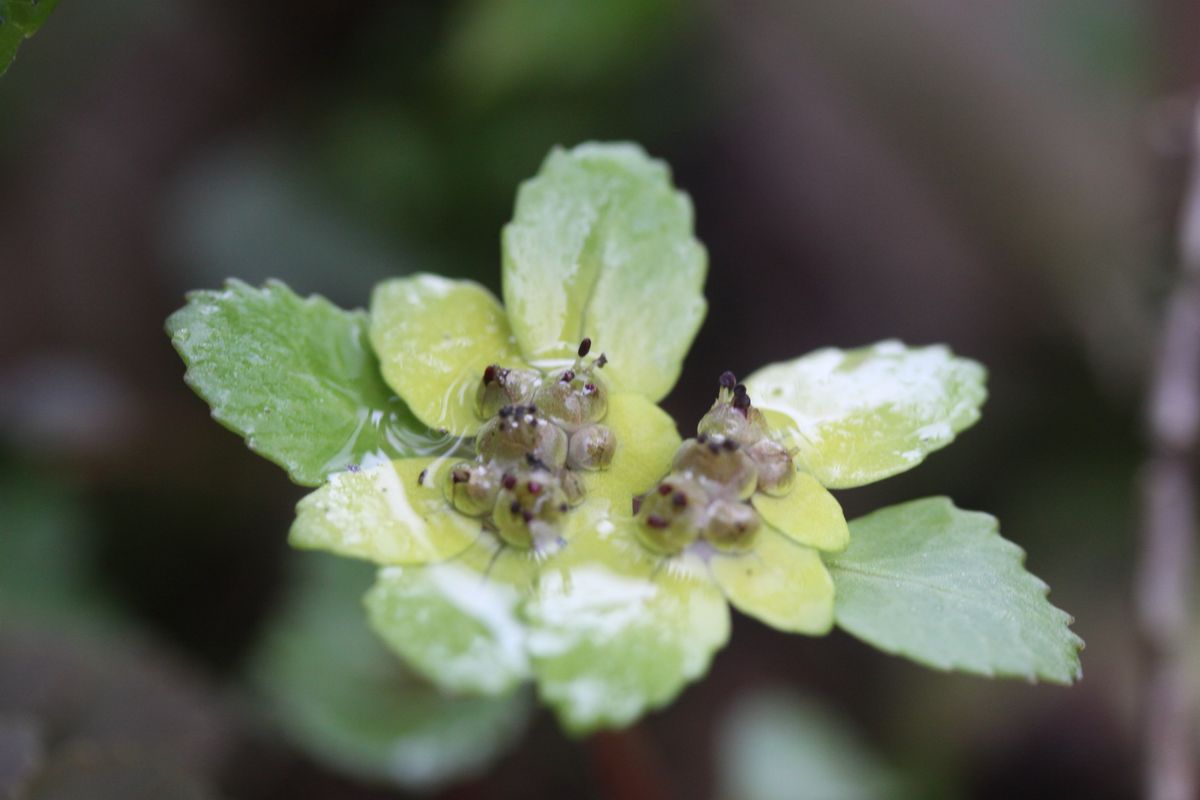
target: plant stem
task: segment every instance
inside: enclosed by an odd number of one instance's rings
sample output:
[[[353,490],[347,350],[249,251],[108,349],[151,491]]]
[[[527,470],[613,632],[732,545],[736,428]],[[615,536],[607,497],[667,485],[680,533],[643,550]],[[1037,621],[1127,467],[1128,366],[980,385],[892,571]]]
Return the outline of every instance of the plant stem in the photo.
[[[639,724],[623,730],[601,732],[593,735],[586,744],[603,798],[617,800],[663,800],[674,796],[665,767],[645,730]]]
[[[1195,741],[1195,700],[1188,659],[1196,526],[1196,459],[1200,438],[1200,140],[1193,154],[1192,175],[1181,223],[1181,275],[1167,303],[1146,411],[1151,450],[1142,475],[1142,537],[1136,596],[1139,629],[1144,649],[1144,795],[1151,800],[1188,800],[1196,796]],[[1200,113],[1194,120],[1194,134],[1200,137]]]

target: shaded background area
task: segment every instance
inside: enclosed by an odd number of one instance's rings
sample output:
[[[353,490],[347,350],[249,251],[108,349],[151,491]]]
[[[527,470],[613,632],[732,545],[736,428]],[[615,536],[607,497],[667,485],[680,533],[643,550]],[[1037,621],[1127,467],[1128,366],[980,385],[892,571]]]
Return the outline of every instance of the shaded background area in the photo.
[[[869,488],[840,493],[849,517],[904,498],[947,493],[963,507],[994,512],[1087,641],[1084,682],[1069,690],[936,674],[873,651],[838,633],[819,641],[781,635],[742,617],[707,679],[624,738],[568,742],[543,712],[505,728],[491,764],[441,787],[445,797],[605,796],[667,787],[681,798],[730,794],[761,750],[763,688],[801,692],[792,720],[829,717],[913,797],[1131,797],[1136,784],[1136,646],[1128,598],[1134,547],[1134,479],[1143,448],[1136,422],[1156,318],[1173,270],[1173,227],[1188,149],[1200,15],[1190,3],[1117,0],[1028,0],[992,4],[923,0],[695,4],[666,0],[420,3],[65,2],[0,83],[0,747],[0,779],[36,762],[46,796],[70,796],[72,781],[121,787],[113,797],[365,798],[395,796],[377,774],[329,756],[336,746],[303,737],[272,701],[280,673],[263,672],[263,643],[276,641],[296,586],[327,585],[284,545],[292,507],[303,491],[217,426],[188,388],[161,326],[187,289],[275,277],[348,307],[363,305],[375,280],[419,269],[472,278],[498,289],[499,236],[516,188],[553,144],[632,138],[669,163],[695,202],[699,234],[710,250],[710,314],[667,406],[685,430],[704,413],[721,370],[742,372],[825,345],[854,346],[893,336],[914,343],[942,341],[990,366],[990,399],[981,423],[918,470]]]

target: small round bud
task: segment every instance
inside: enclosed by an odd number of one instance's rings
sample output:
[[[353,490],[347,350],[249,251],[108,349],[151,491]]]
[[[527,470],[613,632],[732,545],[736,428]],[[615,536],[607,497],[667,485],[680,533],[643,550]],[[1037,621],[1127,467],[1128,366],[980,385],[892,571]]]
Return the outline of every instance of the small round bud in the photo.
[[[567,436],[562,430],[539,415],[533,406],[505,407],[481,428],[476,441],[477,452],[486,460],[502,464],[539,464],[555,471],[565,465],[567,450]]]
[[[497,471],[488,465],[463,461],[453,465],[442,474],[443,492],[447,500],[461,513],[474,517],[485,516],[491,512],[501,485]]]
[[[476,414],[483,419],[488,419],[494,416],[505,406],[521,405],[529,402],[540,380],[538,373],[530,370],[510,369],[493,364],[486,368],[476,391]]]
[[[587,424],[600,421],[607,412],[607,390],[604,384],[594,377],[580,376],[569,370],[560,375],[552,376],[539,387],[534,395],[534,401],[547,417],[570,433]]]
[[[698,538],[699,528],[697,523],[708,501],[708,495],[698,483],[684,476],[671,474],[658,487],[645,495],[636,513],[637,533],[639,540],[647,549],[666,555],[678,553]]]
[[[716,435],[686,440],[677,451],[673,465],[674,470],[690,474],[707,482],[711,491],[732,496],[741,499],[748,499],[753,493],[757,483],[757,468],[753,460],[735,440]]]
[[[744,412],[731,404],[718,399],[700,421],[697,428],[698,433],[702,435],[723,437],[733,439],[743,444],[752,444],[767,434],[768,426],[762,414],[757,408],[748,408]]]
[[[548,542],[557,536],[559,521],[569,508],[567,498],[557,480],[549,471],[535,470],[518,479],[514,488],[504,488],[498,493],[492,518],[501,539],[510,546],[521,549],[530,549]]]
[[[717,499],[708,507],[706,521],[702,534],[703,538],[719,550],[727,552],[747,551],[753,543],[754,538],[761,526],[761,519],[756,510],[749,504],[725,499]]]
[[[794,482],[796,470],[792,457],[787,448],[770,438],[763,438],[751,446],[747,452],[758,468],[757,490],[773,496],[784,496],[789,492]]]
[[[615,453],[617,443],[616,438],[610,428],[601,424],[591,424],[581,428],[571,435],[568,449],[567,464],[571,469],[582,470],[600,470],[608,468]]]

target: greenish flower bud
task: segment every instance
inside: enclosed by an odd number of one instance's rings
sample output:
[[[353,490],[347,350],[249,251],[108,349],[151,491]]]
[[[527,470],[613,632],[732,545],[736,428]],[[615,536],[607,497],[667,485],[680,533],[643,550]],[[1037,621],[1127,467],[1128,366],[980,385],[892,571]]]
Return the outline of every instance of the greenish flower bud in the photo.
[[[719,436],[702,436],[684,441],[674,458],[673,469],[678,472],[688,473],[698,479],[706,481],[711,492],[733,496],[739,499],[747,499],[753,494],[757,483],[757,467],[745,450],[734,440]]]
[[[478,517],[485,516],[492,511],[500,486],[500,477],[497,470],[488,465],[463,461],[452,466],[443,473],[443,492],[447,499],[459,512],[469,516]]]
[[[549,419],[569,432],[573,432],[585,425],[601,420],[607,412],[607,386],[589,370],[577,374],[572,368],[559,373],[548,376],[534,394],[534,402]]]
[[[761,526],[761,518],[755,509],[747,503],[718,498],[709,505],[704,528],[702,532],[703,538],[717,549],[726,552],[742,552],[750,549],[753,544],[754,538]]]
[[[616,438],[610,428],[601,424],[592,424],[583,427],[573,433],[570,438],[568,450],[567,463],[571,469],[582,470],[597,470],[606,469],[610,465],[616,449]]]
[[[707,492],[696,482],[684,476],[671,474],[654,489],[643,496],[636,517],[638,538],[647,549],[660,554],[671,555],[678,553],[697,539],[699,534],[698,521],[702,516],[709,499]]]
[[[561,518],[569,509],[567,498],[555,477],[547,470],[536,470],[519,477],[506,474],[496,500],[493,521],[502,540],[510,546],[520,549],[529,549],[547,545],[558,537],[558,524]]]
[[[531,464],[556,471],[565,464],[568,444],[566,433],[541,416],[534,406],[505,406],[482,427],[476,441],[477,452],[486,460],[502,465]]]
[[[476,414],[483,419],[491,419],[505,406],[517,406],[529,404],[540,381],[540,376],[536,371],[504,368],[498,365],[490,365],[485,370],[476,391]]]
[[[794,462],[788,449],[779,443],[769,438],[763,438],[748,448],[748,454],[755,463],[758,470],[757,490],[766,494],[779,497],[787,495],[794,482],[796,470]]]
[[[719,436],[737,441],[744,445],[755,443],[767,435],[768,427],[765,419],[760,411],[754,407],[739,408],[728,402],[718,399],[700,421],[697,428],[698,434],[706,436]]]
[[[559,482],[570,505],[576,506],[582,503],[586,496],[586,491],[582,476],[575,472],[569,469],[564,469],[559,472]]]

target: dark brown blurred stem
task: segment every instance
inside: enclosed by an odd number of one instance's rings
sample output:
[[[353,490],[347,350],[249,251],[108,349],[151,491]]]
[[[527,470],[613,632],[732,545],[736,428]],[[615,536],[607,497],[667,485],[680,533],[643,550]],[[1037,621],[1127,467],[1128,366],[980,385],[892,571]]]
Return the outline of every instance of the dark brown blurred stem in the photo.
[[[1151,451],[1142,476],[1142,544],[1136,591],[1138,621],[1145,651],[1144,720],[1145,796],[1151,800],[1189,800],[1196,796],[1194,695],[1188,660],[1196,522],[1196,459],[1200,434],[1200,138],[1193,149],[1192,175],[1181,221],[1181,274],[1166,307],[1146,412]],[[1197,114],[1192,135],[1200,137],[1200,119]]]
[[[602,797],[606,800],[661,800],[674,797],[662,760],[641,726],[634,726],[625,730],[604,732],[593,735],[586,744]]]

